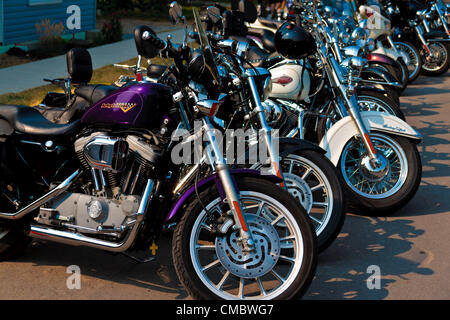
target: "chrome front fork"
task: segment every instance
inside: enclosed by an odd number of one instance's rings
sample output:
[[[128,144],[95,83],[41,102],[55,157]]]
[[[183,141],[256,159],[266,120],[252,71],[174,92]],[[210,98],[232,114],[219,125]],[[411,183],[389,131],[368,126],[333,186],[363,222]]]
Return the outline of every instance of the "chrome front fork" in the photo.
[[[376,168],[377,160],[377,153],[373,145],[369,136],[369,131],[366,127],[362,119],[359,108],[358,102],[355,95],[348,97],[345,94],[346,103],[349,107],[349,112],[357,127],[369,156]]]
[[[391,36],[387,36],[387,39],[390,45],[394,51],[397,55],[400,55],[400,53],[396,46],[395,45]]]
[[[335,63],[332,63],[334,68],[334,75],[336,79],[336,84],[340,93],[344,100],[344,104],[339,111],[343,117],[350,115],[354,121],[360,134],[362,140],[365,146],[366,150],[373,165],[376,167],[378,166],[378,160],[377,153],[373,145],[369,136],[369,131],[366,127],[363,121],[361,116],[358,102],[355,94],[349,94],[346,87],[343,85],[339,75],[336,71],[338,67]],[[347,106],[347,108],[344,107]]]
[[[436,4],[435,5],[436,11],[438,12],[439,18],[441,21],[445,31],[447,34],[448,35],[450,36],[450,32],[448,24],[446,20],[442,14],[441,10],[438,8]]]
[[[250,251],[254,249],[254,244],[249,227],[245,220],[244,211],[240,202],[239,189],[238,191],[232,178],[225,160],[216,138],[214,128],[211,124],[209,118],[205,117],[202,120],[203,129],[207,139],[206,153],[219,177],[221,183],[225,194],[227,203],[228,203],[234,218],[235,224],[240,231],[240,240],[245,251]]]
[[[268,123],[264,112],[264,108],[261,102],[256,84],[254,79],[251,75],[247,78],[252,94],[253,100],[255,104],[255,108],[254,110],[257,114],[261,127],[263,136],[269,153],[271,168],[274,174],[283,180],[281,184],[282,187],[285,188],[285,186],[281,170],[278,150],[277,146],[273,143],[272,136],[272,129]]]
[[[422,28],[419,26],[415,26],[415,30],[420,40],[423,45],[423,46],[427,52],[430,57],[434,57],[433,54],[430,49],[427,43],[425,37],[424,39],[424,34]]]

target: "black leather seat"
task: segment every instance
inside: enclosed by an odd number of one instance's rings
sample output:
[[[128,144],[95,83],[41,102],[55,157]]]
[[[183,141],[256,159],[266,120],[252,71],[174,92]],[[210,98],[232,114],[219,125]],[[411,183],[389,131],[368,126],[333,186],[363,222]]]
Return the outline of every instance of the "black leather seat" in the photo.
[[[6,105],[0,105],[0,118],[5,120],[17,131],[25,134],[37,136],[52,136],[54,137],[71,135],[77,132],[80,123],[80,119],[69,124],[56,124],[50,121],[41,114],[37,109],[28,106]]]
[[[270,28],[277,29],[283,24],[285,23],[285,21],[281,21],[273,19],[261,17],[258,17],[258,21],[263,25]]]
[[[257,37],[261,40],[263,45],[265,49],[272,53],[276,51],[274,40],[275,34],[271,31],[266,29],[256,28],[248,28],[248,32],[247,33],[248,35]]]
[[[91,105],[95,104],[97,102],[108,95],[119,89],[118,87],[105,85],[80,85],[79,87],[75,89],[75,94],[83,98],[84,99]]]

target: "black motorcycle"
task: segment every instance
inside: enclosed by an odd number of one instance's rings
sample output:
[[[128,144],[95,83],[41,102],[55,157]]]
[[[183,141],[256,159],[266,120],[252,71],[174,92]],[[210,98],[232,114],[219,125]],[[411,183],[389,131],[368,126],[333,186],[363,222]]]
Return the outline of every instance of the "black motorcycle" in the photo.
[[[149,27],[140,36],[150,58],[162,53],[175,59],[170,69],[171,81],[164,84],[141,82],[128,85],[107,95],[88,108],[79,119],[65,124],[53,124],[36,109],[24,106],[1,105],[0,113],[0,261],[18,256],[33,238],[79,246],[87,246],[115,253],[122,253],[138,261],[149,261],[155,258],[147,250],[155,244],[165,226],[176,223],[172,244],[174,265],[181,282],[194,298],[249,299],[295,299],[305,293],[314,276],[317,251],[314,230],[305,211],[289,193],[277,186],[283,180],[278,177],[243,168],[230,170],[222,153],[212,123],[212,114],[220,109],[222,102],[216,94],[222,92],[214,59],[196,59],[189,48],[161,41]],[[176,150],[181,144],[172,138],[172,133],[188,125],[184,120],[191,117],[202,124],[197,132],[188,131],[182,142],[187,143],[200,138],[201,156],[208,157],[212,175],[205,177],[198,174],[192,185],[184,177],[186,164],[178,161]],[[195,61],[217,84],[203,99],[186,87],[191,75],[187,66]],[[208,57],[208,47],[202,47],[204,57]],[[73,65],[77,74],[85,72]]]
[[[395,29],[393,36],[394,41],[399,40],[406,42],[409,46],[417,48],[422,58],[422,70],[423,74],[431,76],[438,76],[448,71],[450,64],[449,48],[450,38],[448,34],[442,29],[434,28],[427,23],[430,8],[429,7],[430,3],[416,0],[406,1],[389,0],[384,2],[384,7],[390,16],[392,25]],[[407,47],[398,49],[402,49],[408,50]]]

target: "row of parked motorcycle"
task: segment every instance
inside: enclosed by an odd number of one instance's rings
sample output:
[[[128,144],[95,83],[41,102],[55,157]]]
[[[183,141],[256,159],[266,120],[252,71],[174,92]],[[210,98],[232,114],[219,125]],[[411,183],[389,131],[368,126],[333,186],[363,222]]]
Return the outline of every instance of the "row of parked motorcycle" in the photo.
[[[64,88],[64,93],[49,93],[38,107],[0,105],[0,261],[18,256],[33,238],[91,247],[127,256],[142,263],[154,260],[156,245],[164,232],[173,232],[172,247],[173,263],[180,281],[192,297],[202,299],[296,299],[305,294],[315,275],[318,254],[331,245],[341,230],[347,211],[370,215],[390,215],[407,204],[419,188],[422,166],[417,146],[423,137],[406,122],[399,103],[400,93],[421,73],[438,76],[448,70],[448,41],[447,8],[438,1],[427,1],[426,6],[416,13],[413,2],[387,1],[378,6],[353,6],[352,13],[346,17],[316,1],[294,2],[287,15],[276,20],[259,17],[255,6],[250,1],[233,1],[231,10],[217,5],[193,9],[194,25],[189,27],[177,2],[170,3],[169,15],[173,24],[184,23],[183,43],[173,43],[171,35],[163,40],[148,26],[138,26],[134,33],[139,62],[134,66],[115,65],[135,73],[134,77],[122,76],[112,85],[89,85],[92,75],[92,62],[88,50],[77,48],[67,53],[68,79],[47,80]],[[165,58],[167,65],[157,65],[150,61],[156,57]],[[245,149],[228,147],[237,141],[245,141]],[[255,145],[267,155],[254,158]]]

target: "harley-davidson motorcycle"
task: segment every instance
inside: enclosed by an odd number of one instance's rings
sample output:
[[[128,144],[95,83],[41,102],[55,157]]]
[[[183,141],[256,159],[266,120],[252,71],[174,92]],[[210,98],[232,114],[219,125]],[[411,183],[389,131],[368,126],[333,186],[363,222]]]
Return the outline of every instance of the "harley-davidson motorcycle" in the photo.
[[[421,178],[421,160],[415,144],[421,141],[420,134],[399,118],[388,114],[375,111],[361,112],[355,90],[364,61],[359,57],[352,57],[346,61],[347,67],[339,64],[335,56],[337,47],[331,42],[332,32],[316,10],[315,17],[317,22],[313,25],[314,38],[302,28],[293,23],[287,23],[278,29],[274,40],[279,54],[286,58],[283,62],[275,61],[285,69],[294,68],[293,72],[274,74],[270,66],[275,58],[267,56],[260,61],[261,66],[268,67],[272,75],[272,89],[267,100],[263,103],[268,110],[277,110],[275,120],[271,125],[281,130],[281,135],[318,140],[321,147],[327,150],[327,157],[337,166],[349,195],[349,199],[360,212],[376,214],[389,214],[407,203],[416,192]],[[308,63],[295,60],[303,54]],[[307,77],[313,76],[316,84],[314,88]]]
[[[258,299],[291,299],[300,297],[309,287],[315,272],[317,251],[314,229],[305,211],[289,193],[276,185],[284,181],[278,177],[243,168],[229,169],[213,127],[213,115],[220,110],[223,100],[218,69],[207,41],[194,55],[189,47],[176,45],[158,38],[150,28],[142,28],[140,38],[145,45],[149,58],[161,53],[174,59],[166,84],[140,82],[128,85],[105,96],[88,108],[79,119],[65,124],[57,124],[50,121],[34,108],[10,105],[0,105],[0,194],[1,198],[0,227],[0,261],[19,255],[33,237],[78,246],[87,246],[115,253],[123,253],[137,261],[148,261],[154,257],[141,258],[138,253],[157,241],[164,227],[176,221],[172,244],[174,265],[181,282],[193,298]],[[200,157],[208,158],[212,175],[204,178],[198,170],[194,183],[184,183],[185,165],[173,162],[173,151],[180,145],[172,137],[172,133],[189,127],[189,116],[201,122],[201,129],[188,134],[184,143],[202,136]],[[207,90],[207,97],[202,97],[186,85],[191,81],[189,65],[195,64],[205,77],[196,78]],[[72,75],[83,77],[82,58],[73,53],[70,66]],[[194,15],[199,34],[206,39],[195,8]],[[87,86],[85,90],[93,93],[96,88]]]
[[[223,65],[220,58],[217,62],[220,77],[223,83],[232,83],[244,79],[242,85],[226,89],[230,96],[225,100],[220,110],[214,118],[213,123],[218,130],[222,130],[225,138],[227,133],[224,129],[244,129],[246,138],[254,139],[260,136],[255,132],[260,130],[261,138],[268,142],[267,146],[272,158],[268,167],[263,163],[255,161],[248,167],[268,170],[283,179],[283,187],[291,193],[307,211],[315,228],[318,239],[319,252],[323,251],[332,243],[339,233],[344,223],[346,208],[344,194],[336,170],[331,162],[324,156],[325,151],[316,145],[307,141],[291,138],[271,139],[272,130],[265,117],[266,113],[259,113],[257,117],[249,118],[249,110],[258,105],[261,110],[266,111],[259,100],[255,101],[255,95],[250,94],[251,89],[247,83],[251,77],[255,77],[255,82],[264,84],[253,88],[263,93],[260,100],[264,100],[271,87],[271,80],[270,73],[266,70],[259,67],[257,75],[241,74],[235,75],[233,80],[227,76],[236,72],[227,65]],[[51,100],[47,106],[44,101],[41,107],[45,108],[43,113],[48,117],[53,119],[58,118],[65,121],[72,115],[71,122],[82,114],[78,109],[82,109],[85,105],[86,96],[91,96],[91,100],[95,100],[105,95],[110,90],[114,91],[121,87],[141,81],[160,83],[165,83],[170,77],[167,66],[151,64],[145,69],[142,65],[142,60],[150,58],[144,44],[141,40],[141,33],[149,28],[145,26],[137,26],[135,34],[136,47],[138,54],[138,60],[136,66],[116,65],[118,67],[135,73],[135,78],[121,76],[115,86],[95,85],[76,85],[73,98],[66,97],[69,102],[66,107],[51,107]],[[186,180],[195,178],[200,167],[196,165],[186,169]],[[196,82],[190,82],[189,86],[205,96],[205,89]],[[86,55],[86,69],[91,69],[91,64],[88,52],[79,49],[76,53]],[[248,51],[246,43],[239,43],[239,53],[244,54]],[[201,75],[201,70],[196,69],[196,64],[191,65],[190,74]],[[193,118],[189,117],[184,120],[193,128]],[[174,1],[171,5],[171,12],[180,7]],[[173,23],[177,23],[181,18],[174,14],[172,18]],[[230,59],[234,60],[232,55],[225,55],[223,59]],[[223,119],[231,122],[222,125]],[[93,90],[93,94],[87,95],[88,90]],[[234,98],[232,98],[230,91],[234,91]],[[60,94],[61,99],[66,94]],[[90,82],[87,78],[83,82]],[[244,154],[248,154],[249,147]],[[187,46],[186,39],[183,45]],[[213,38],[214,43],[218,42]],[[240,65],[240,61],[235,62]]]
[[[258,21],[265,18],[257,17],[255,7],[249,1],[239,1],[246,12],[234,11],[230,12],[221,6],[214,7],[210,6],[205,9],[202,18],[206,28],[214,32],[218,32],[227,38],[250,42],[250,47],[248,58],[254,66],[261,66],[270,69],[273,78],[278,78],[277,75],[292,72],[296,69],[306,77],[303,82],[306,88],[309,84],[309,79],[307,72],[303,73],[301,66],[289,66],[289,71],[286,63],[278,63],[285,59],[280,59],[274,44],[274,37],[276,29],[271,30],[246,26],[244,22]],[[402,73],[395,60],[385,55],[374,53],[367,54],[363,49],[364,45],[355,50],[356,46],[348,45],[347,52],[352,55],[366,56],[368,63],[360,74],[361,80],[356,89],[360,95],[364,108],[370,107],[395,114],[403,118],[402,114],[399,108],[399,96],[398,92],[406,85],[398,80],[398,74]],[[292,10],[292,14],[288,16],[288,20],[295,21],[298,26],[306,26],[309,19],[307,12],[298,5]],[[359,32],[352,33],[355,41],[369,43],[366,33],[362,31],[366,39],[362,39]],[[296,87],[301,85],[301,81],[297,81],[297,76],[289,87]],[[286,21],[277,21],[277,29]],[[368,43],[367,47],[371,47],[375,46]]]
[[[384,2],[384,7],[390,16],[392,21],[392,25],[395,29],[393,35],[394,41],[408,42],[409,46],[417,48],[420,53],[422,61],[422,70],[423,74],[431,76],[437,76],[446,72],[450,67],[449,45],[450,41],[446,17],[446,8],[443,4],[439,5],[436,1],[419,1],[415,0],[409,1],[398,1],[390,0]]]

